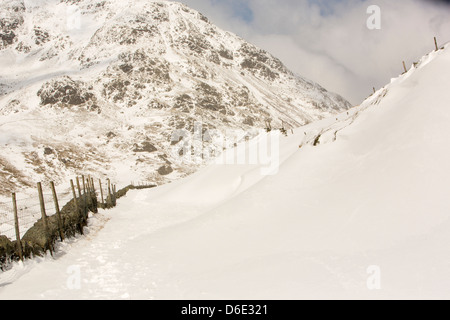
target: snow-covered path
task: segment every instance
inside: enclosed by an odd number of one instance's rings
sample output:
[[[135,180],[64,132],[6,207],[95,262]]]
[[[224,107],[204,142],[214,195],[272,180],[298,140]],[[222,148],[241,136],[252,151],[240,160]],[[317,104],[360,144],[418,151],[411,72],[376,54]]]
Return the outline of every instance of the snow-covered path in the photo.
[[[130,192],[113,211],[100,213],[92,219],[88,235],[61,246],[57,257],[26,263],[0,275],[0,283],[12,282],[0,287],[0,299],[17,298],[94,299],[104,298],[159,299],[277,299],[322,298],[450,298],[450,204],[448,200],[450,176],[450,152],[448,140],[450,133],[449,81],[450,67],[450,50],[448,45],[445,50],[424,57],[418,69],[411,70],[349,113],[302,128],[288,138],[281,138],[279,173],[271,176],[262,176],[259,165],[211,165],[184,180],[152,190]],[[69,289],[75,271],[80,271],[80,288]],[[319,132],[323,132],[318,147],[311,146]]]

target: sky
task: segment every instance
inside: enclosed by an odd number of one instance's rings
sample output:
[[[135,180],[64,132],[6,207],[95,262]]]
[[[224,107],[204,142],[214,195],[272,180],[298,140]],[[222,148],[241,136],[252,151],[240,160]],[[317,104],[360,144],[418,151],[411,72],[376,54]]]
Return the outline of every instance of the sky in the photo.
[[[338,93],[356,105],[360,103],[373,92],[373,88],[379,89],[403,72],[403,61],[409,66],[426,54],[434,49],[434,36],[440,45],[450,41],[450,0],[275,0],[178,0],[201,12],[217,25],[268,51],[283,61],[286,66],[299,75],[319,83],[328,90]],[[367,10],[374,5],[378,7],[380,11]]]

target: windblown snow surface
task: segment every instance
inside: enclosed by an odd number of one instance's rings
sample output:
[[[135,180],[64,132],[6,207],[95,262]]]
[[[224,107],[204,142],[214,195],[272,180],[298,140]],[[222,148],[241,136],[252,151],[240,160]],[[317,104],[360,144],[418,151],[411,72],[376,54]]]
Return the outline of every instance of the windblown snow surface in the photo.
[[[450,157],[448,138],[450,131],[450,49],[448,44],[444,49],[425,56],[416,66],[349,112],[297,129],[294,135],[280,138],[280,166],[275,175],[261,175],[267,165],[210,165],[190,177],[153,190],[130,192],[114,210],[102,212],[90,219],[87,235],[60,245],[55,258],[48,257],[15,265],[11,270],[1,274],[0,298],[65,299],[297,299],[333,298],[380,299],[450,298],[450,203],[449,199]],[[369,289],[373,270],[380,270],[378,291]],[[69,284],[73,270],[79,270],[80,286],[74,289]]]

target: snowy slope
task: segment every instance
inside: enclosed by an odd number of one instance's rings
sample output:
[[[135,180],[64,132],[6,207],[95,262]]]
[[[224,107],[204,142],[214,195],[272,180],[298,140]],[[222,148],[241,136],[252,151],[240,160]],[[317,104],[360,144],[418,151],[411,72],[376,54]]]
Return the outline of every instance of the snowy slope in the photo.
[[[199,167],[198,163],[178,165],[172,153],[178,141],[172,141],[173,133],[183,131],[193,134],[195,121],[210,129],[239,129],[247,131],[265,127],[269,118],[275,128],[300,126],[350,108],[349,103],[339,96],[328,92],[318,85],[291,73],[279,60],[235,35],[217,28],[198,12],[176,2],[159,1],[85,0],[41,0],[37,1],[10,0],[0,3],[0,144],[1,151],[0,194],[6,194],[22,187],[33,186],[36,181],[53,179],[58,183],[66,183],[69,177],[80,173],[108,176],[121,185],[130,181],[149,180],[160,184],[194,172]],[[223,149],[207,141],[213,154]]]
[[[0,298],[48,298],[220,299],[383,298],[449,298],[450,269],[450,204],[448,200],[448,186],[450,179],[450,152],[448,143],[450,112],[449,103],[450,44],[444,49],[426,56],[412,69],[375,94],[360,106],[338,116],[297,129],[295,135],[280,140],[280,168],[276,175],[261,176],[262,165],[211,165],[186,179],[153,190],[132,192],[111,212],[101,213],[92,219],[88,235],[70,244],[61,245],[59,257],[38,262],[28,262],[0,275],[0,281],[12,283],[0,288]],[[367,284],[373,265],[381,271],[380,290],[369,290]],[[75,290],[68,289],[69,271],[79,270],[81,287]]]

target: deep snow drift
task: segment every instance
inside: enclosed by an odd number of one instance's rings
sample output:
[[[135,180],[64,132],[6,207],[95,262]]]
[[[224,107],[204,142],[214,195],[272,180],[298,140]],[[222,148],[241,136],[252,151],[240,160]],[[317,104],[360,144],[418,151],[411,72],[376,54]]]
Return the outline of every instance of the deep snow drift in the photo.
[[[448,190],[450,178],[449,122],[450,118],[450,45],[444,49],[426,56],[417,65],[350,112],[297,129],[294,135],[280,138],[280,166],[277,174],[265,176],[259,170],[266,165],[211,165],[188,178],[154,190],[131,192],[113,211],[100,213],[92,219],[88,235],[61,247],[57,259],[47,258],[39,262],[28,262],[0,275],[0,298],[57,298],[211,299],[386,298],[449,298],[450,274],[450,232]],[[68,286],[74,269],[79,271],[80,287],[72,291]],[[368,283],[380,285],[376,291]]]

